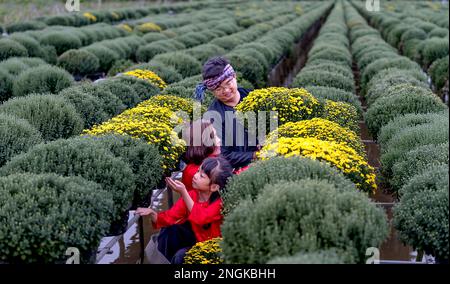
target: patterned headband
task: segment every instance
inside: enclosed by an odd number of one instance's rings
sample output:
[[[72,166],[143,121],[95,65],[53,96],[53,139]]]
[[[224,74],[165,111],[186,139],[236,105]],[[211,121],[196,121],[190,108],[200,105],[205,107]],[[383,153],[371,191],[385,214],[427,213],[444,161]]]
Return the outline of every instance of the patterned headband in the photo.
[[[210,90],[214,90],[219,87],[220,84],[225,80],[235,75],[235,72],[233,68],[230,64],[227,64],[222,72],[223,73],[213,78],[210,78],[203,81],[203,84]]]

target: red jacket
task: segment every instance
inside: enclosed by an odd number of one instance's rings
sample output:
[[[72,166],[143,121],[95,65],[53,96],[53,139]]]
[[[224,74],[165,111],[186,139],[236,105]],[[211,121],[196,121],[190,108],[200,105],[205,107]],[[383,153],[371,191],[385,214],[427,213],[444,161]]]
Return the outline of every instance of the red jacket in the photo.
[[[186,168],[183,171],[181,182],[185,185],[188,192],[194,190],[192,183],[194,175],[196,174],[201,165],[193,164],[195,163],[189,163],[191,164],[187,164]]]
[[[201,165],[198,165],[194,163],[189,163],[183,171],[181,182],[185,185],[188,192],[194,189],[192,185],[192,181],[194,176],[197,172]],[[217,157],[217,155],[213,155],[213,154],[208,157]]]
[[[153,223],[153,227],[157,229],[162,227],[166,227],[175,224],[181,224],[186,221],[190,221],[194,233],[198,242],[200,242],[221,236],[220,226],[221,226],[223,219],[221,212],[222,206],[222,201],[220,198],[209,205],[209,201],[203,202],[198,202],[198,193],[195,189],[188,192],[188,193],[195,202],[190,213],[182,197],[181,196],[171,209],[158,213],[157,222]],[[209,226],[203,226],[209,224]]]

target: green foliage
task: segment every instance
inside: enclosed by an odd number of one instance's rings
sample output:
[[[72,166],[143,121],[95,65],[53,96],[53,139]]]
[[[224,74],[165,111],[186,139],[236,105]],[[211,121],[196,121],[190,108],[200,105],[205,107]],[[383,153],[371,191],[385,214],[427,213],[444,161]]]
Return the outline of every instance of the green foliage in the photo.
[[[73,78],[68,72],[61,68],[55,66],[45,65],[40,66],[31,68],[21,73],[13,85],[13,96],[18,97],[27,95],[33,93],[51,93],[55,94],[64,89],[71,86],[73,83]]]
[[[428,254],[435,256],[438,262],[448,262],[449,256],[449,200],[448,165],[435,166],[430,168],[426,171],[411,178],[408,184],[402,188],[403,195],[400,203],[394,207],[394,226],[399,232],[399,236],[401,240],[417,249],[423,250]]]
[[[199,61],[193,57],[183,52],[166,52],[168,53],[156,55],[151,62],[154,61],[158,61],[167,65],[174,67],[177,71],[179,73],[184,77],[189,77],[201,73],[201,65]]]
[[[0,112],[12,115],[26,120],[33,126],[40,131],[44,140],[49,141],[61,138],[66,138],[81,133],[83,126],[83,121],[74,107],[64,99],[58,96],[49,94],[32,94],[26,97],[24,97],[11,99],[0,106]]]
[[[320,71],[310,70],[312,71],[306,70],[308,71],[302,71],[295,77],[291,87],[302,87],[307,85],[338,88],[348,92],[354,92],[354,81],[352,77],[350,78],[342,75],[338,73],[333,73],[325,71]]]
[[[0,261],[12,264],[25,263],[58,263],[63,264],[67,259],[66,250],[70,247],[76,247],[80,252],[80,263],[94,263],[97,248],[108,227],[113,205],[111,195],[97,184],[86,180],[80,177],[63,177],[52,174],[14,174],[6,177],[0,177],[0,218],[7,221],[0,226]]]
[[[444,57],[434,61],[431,65],[428,71],[431,77],[434,84],[438,90],[442,89],[447,81],[449,80],[449,57],[448,55]]]
[[[448,38],[431,38],[424,41],[424,48],[422,52],[423,58],[423,62],[427,67],[431,64],[436,60],[444,57],[449,55],[449,42]]]
[[[444,164],[449,165],[449,145],[448,141],[446,143],[435,145],[432,144],[420,146],[411,150],[405,154],[403,159],[394,164],[392,168],[392,174],[393,178],[390,180],[391,188],[398,190],[409,181],[409,179],[434,165]]]
[[[90,52],[86,50],[76,50],[72,49],[65,52],[59,56],[58,61],[58,65],[66,70],[72,74],[76,75],[80,75],[82,76],[90,74],[95,72],[100,68],[99,59],[95,55]]]
[[[255,199],[262,189],[267,184],[273,184],[283,180],[288,181],[296,181],[308,178],[326,180],[333,184],[338,188],[342,190],[356,190],[355,185],[349,181],[338,171],[324,163],[306,158],[296,157],[285,158],[283,157],[276,157],[263,161],[259,161],[254,164],[247,170],[238,175],[234,176],[228,183],[225,190],[221,195],[224,201],[224,208],[225,212],[229,212],[244,199]]]
[[[24,119],[20,119],[13,116],[8,115],[4,114],[0,114],[0,167],[2,166],[9,160],[14,156],[22,152],[26,151],[31,147],[42,142],[43,141],[40,133]]]
[[[369,130],[375,138],[377,137],[381,128],[394,118],[403,114],[412,113],[420,114],[419,113],[437,112],[445,110],[448,107],[435,95],[430,91],[427,93],[419,93],[406,95],[402,93],[397,94],[393,94],[389,96],[380,98],[375,102],[371,106],[366,113],[365,121]]]
[[[427,124],[424,124],[403,129],[403,130],[398,133],[386,144],[380,159],[382,172],[388,179],[392,177],[392,168],[396,163],[405,159],[405,154],[411,150],[419,146],[431,144],[437,145],[448,141],[449,131],[449,126],[448,121],[438,121]]]
[[[268,260],[268,264],[343,264],[354,263],[345,257],[345,253],[341,251],[334,249],[329,249],[327,250],[321,250],[310,252],[299,252],[291,256],[277,257],[269,261]]]
[[[388,235],[388,226],[386,216],[382,209],[378,208],[362,193],[357,191],[339,190],[337,186],[325,180],[309,179],[303,179],[296,182],[289,182],[283,181],[277,184],[267,184],[254,201],[248,200],[243,201],[226,217],[222,226],[223,241],[221,246],[227,263],[265,263],[274,257],[291,255],[299,251],[311,252],[336,248],[347,252],[358,263],[363,263],[366,257],[365,252],[368,247],[378,247]]]
[[[23,45],[16,41],[10,39],[4,38],[0,38],[0,61],[8,59],[8,58],[13,57],[28,56],[28,54],[27,50]]]
[[[100,44],[96,45],[95,44],[84,48],[82,49],[85,50],[91,53],[96,56],[99,62],[99,71],[108,72],[115,62],[119,59],[119,55],[114,50],[108,49],[108,48]]]
[[[115,157],[111,152],[106,149],[101,147],[94,141],[82,141],[78,139],[66,140],[60,139],[49,143],[37,145],[25,153],[17,156],[0,169],[0,175],[5,176],[17,173],[33,173],[37,174],[46,173],[54,173],[63,176],[79,176],[91,181],[95,182],[101,185],[102,189],[109,192],[112,196],[114,203],[114,208],[112,216],[113,221],[119,219],[121,214],[127,210],[131,204],[135,187],[135,177],[129,165],[120,158]]]
[[[40,30],[45,28],[46,24],[45,23],[40,21],[31,20],[29,21],[19,22],[7,25],[6,27],[6,31],[10,34],[14,33],[15,32],[21,32],[29,30]]]
[[[82,43],[80,39],[76,36],[71,33],[66,32],[62,31],[53,31],[55,32],[50,32],[43,35],[40,39],[40,43],[44,45],[49,45],[54,46],[58,55],[60,55],[66,51],[72,49],[77,49],[81,47]]]
[[[120,158],[128,163],[135,177],[136,183],[136,189],[133,204],[137,205],[145,201],[147,205],[145,206],[149,206],[149,194],[152,190],[156,188],[161,179],[163,174],[162,166],[162,159],[157,147],[139,139],[132,138],[126,135],[104,135],[106,136],[95,137],[91,136],[80,138],[80,142],[87,139],[96,141],[102,147],[111,151],[115,156]]]
[[[11,96],[13,84],[13,77],[2,69],[0,69],[0,102],[2,102],[8,100]]]

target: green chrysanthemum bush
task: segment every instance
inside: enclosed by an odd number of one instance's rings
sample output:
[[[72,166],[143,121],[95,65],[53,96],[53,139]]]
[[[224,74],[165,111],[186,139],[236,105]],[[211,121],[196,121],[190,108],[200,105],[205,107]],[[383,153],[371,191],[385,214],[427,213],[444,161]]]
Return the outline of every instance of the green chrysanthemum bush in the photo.
[[[82,43],[80,39],[76,35],[62,31],[55,31],[53,32],[47,33],[40,38],[40,43],[43,45],[49,45],[54,46],[58,55],[60,55],[66,51],[72,49],[77,49],[81,47]]]
[[[423,63],[427,66],[428,66],[434,62],[434,61],[449,55],[449,43],[448,38],[430,38],[426,40],[425,39],[424,44],[423,43],[424,48],[421,53],[423,54]]]
[[[138,96],[141,102],[148,99],[155,95],[160,94],[161,90],[158,86],[147,80],[138,78],[133,76],[119,76],[111,80],[116,80],[121,83],[126,85],[132,87]]]
[[[382,174],[389,179],[392,177],[392,167],[398,162],[404,160],[406,153],[419,146],[431,144],[437,145],[448,141],[449,133],[449,124],[447,120],[442,122],[438,121],[427,124],[423,124],[418,126],[406,128],[401,131],[394,136],[392,138],[384,147],[380,158]]]
[[[173,67],[184,77],[189,77],[201,73],[201,64],[198,60],[191,56],[187,54],[180,52],[169,52],[164,54],[160,54],[154,57],[150,63],[153,61],[158,61]]]
[[[28,20],[30,21],[19,22],[10,24],[6,26],[6,30],[11,34],[12,33],[25,31],[30,30],[39,30],[43,29],[47,26],[44,22],[32,20]]]
[[[220,247],[220,243],[222,240],[222,238],[215,238],[205,241],[201,242],[197,242],[192,248],[187,251],[184,260],[184,264],[222,264],[224,261],[221,253],[222,251]]]
[[[147,62],[157,55],[162,54],[168,52],[173,52],[179,50],[179,48],[175,45],[173,41],[169,40],[162,40],[160,41],[156,41],[140,47],[139,48],[136,53],[136,58],[138,62]]]
[[[382,153],[386,152],[389,141],[398,133],[407,128],[424,124],[428,124],[434,122],[445,123],[446,119],[447,121],[449,117],[448,109],[447,111],[435,113],[415,114],[407,114],[396,117],[396,119],[389,122],[389,123],[382,127],[378,139],[379,145],[380,143]]]
[[[99,59],[95,55],[90,52],[86,50],[76,50],[72,49],[65,52],[59,56],[58,61],[58,65],[74,75],[83,76],[96,72],[100,66]]]
[[[388,59],[384,58],[376,60],[371,63],[362,71],[361,76],[361,84],[363,87],[364,94],[366,89],[365,90],[366,85],[376,74],[385,69],[391,68],[406,69],[411,69],[420,70],[420,66],[416,63],[405,57],[398,57],[396,58],[390,58]]]
[[[429,69],[429,73],[431,77],[434,84],[438,90],[442,89],[447,81],[449,80],[449,56],[447,55],[447,56],[442,58],[435,61],[431,65]]]
[[[315,64],[314,63],[306,65],[302,70],[302,72],[309,71],[324,71],[332,73],[336,73],[349,78],[353,78],[353,74],[351,69],[343,66],[334,64],[333,64],[331,60],[329,63],[324,63],[326,62]]]
[[[98,60],[99,64],[98,70],[104,72],[108,72],[113,65],[118,59],[119,61],[119,56],[117,52],[102,45],[98,44],[94,44],[89,46],[82,49],[80,50],[84,50],[89,52],[95,56]]]
[[[13,96],[17,97],[21,96],[25,96],[32,93],[51,93],[55,94],[64,89],[71,86],[74,81],[72,76],[65,70],[61,68],[55,66],[47,65],[43,65],[31,68],[21,73],[15,81],[13,85]]]
[[[4,114],[0,114],[0,167],[2,166],[13,157],[16,155],[26,151],[31,147],[44,141],[39,131],[29,124],[26,120],[17,118],[13,116]]]
[[[149,206],[149,193],[157,186],[161,179],[163,172],[161,167],[162,159],[157,148],[153,145],[146,143],[145,140],[133,138],[127,135],[103,135],[101,136],[86,136],[78,138],[75,141],[81,145],[86,142],[89,146],[93,141],[97,142],[100,147],[105,148],[112,152],[114,156],[120,158],[128,163],[135,177],[136,191],[135,189],[134,195],[133,206],[140,205],[138,204]]]
[[[15,57],[28,56],[28,53],[26,48],[21,44],[17,42],[10,39],[5,38],[1,38],[3,39],[0,39],[0,61],[5,60],[11,57]]]
[[[391,95],[386,97],[380,98],[375,102],[372,105],[367,111],[365,119],[367,126],[369,130],[375,138],[377,137],[381,128],[394,118],[403,114],[412,113],[420,114],[421,113],[438,112],[443,111],[448,108],[436,95],[430,91],[427,93],[416,93],[408,95],[401,93]]]
[[[419,250],[423,250],[428,254],[435,256],[438,262],[448,262],[449,256],[449,200],[448,165],[430,167],[429,170],[417,175],[410,179],[409,183],[404,186],[401,191],[403,194],[400,202],[394,208],[394,226],[399,232],[399,236],[401,240]]]
[[[267,264],[346,264],[353,263],[351,258],[343,251],[331,248],[326,250],[320,250],[309,252],[299,252],[291,256],[286,256],[276,257],[271,260],[269,260]]]
[[[67,138],[81,133],[83,126],[83,120],[72,105],[63,98],[56,95],[46,94],[32,94],[25,97],[11,99],[0,106],[0,113],[3,113],[15,116],[26,120],[42,134],[42,138],[47,141],[51,141],[60,138]]]
[[[0,102],[6,101],[7,100],[11,97],[12,93],[13,81],[14,83],[13,77],[9,74],[3,70],[0,69]]]
[[[302,157],[274,157],[270,159],[256,162],[247,170],[233,177],[229,182],[225,190],[221,193],[224,203],[224,212],[228,213],[244,199],[255,199],[266,184],[274,184],[280,181],[297,181],[308,178],[325,180],[336,186],[340,190],[356,191],[356,187],[352,182],[345,178],[341,172],[334,168],[323,162]]]
[[[12,264],[25,263],[65,263],[68,258],[65,251],[70,247],[76,247],[80,252],[80,263],[94,263],[97,249],[101,239],[107,231],[113,207],[111,195],[97,184],[79,177],[62,177],[55,174],[14,174],[6,177],[0,177],[0,218],[8,221],[0,224],[0,261]]]
[[[408,83],[401,83],[403,84],[399,84],[393,85],[383,90],[383,92],[375,92],[371,93],[371,95],[367,97],[367,101],[369,108],[375,101],[379,99],[379,98],[388,97],[392,95],[397,95],[401,94],[404,96],[413,96],[417,94],[421,95],[422,94],[431,94],[430,90],[428,87],[422,86],[415,86],[414,84]]]
[[[134,89],[130,86],[128,84],[124,84],[116,80],[106,79],[96,83],[98,87],[105,89],[110,92],[118,98],[127,107],[125,108],[130,108],[135,106],[141,101],[138,95]]]
[[[353,258],[356,263],[363,263],[366,257],[365,252],[368,247],[378,247],[388,235],[387,219],[382,209],[378,208],[362,193],[355,191],[343,191],[325,180],[305,179],[297,182],[289,182],[283,181],[277,184],[266,186],[254,201],[244,200],[225,218],[222,228],[223,237],[222,248],[226,263],[265,263],[276,257],[293,255],[299,251],[314,252],[319,250],[336,248],[347,252],[349,257]]]
[[[430,144],[417,147],[406,153],[403,159],[394,164],[392,168],[392,174],[393,178],[390,181],[391,189],[398,190],[410,180],[414,176],[428,169],[432,166],[441,164],[449,166],[449,145],[448,141],[445,143],[436,145]]]
[[[241,113],[245,118],[246,112],[252,112],[257,115],[259,111],[271,112],[275,112],[274,117],[278,119],[279,125],[289,122],[293,122],[301,120],[310,119],[321,116],[323,112],[323,106],[317,99],[304,89],[295,88],[291,89],[280,87],[269,87],[271,88],[260,89],[252,91],[243,101],[236,106],[236,110]],[[270,120],[272,117],[267,112],[266,117],[266,123],[267,129],[270,129]]]
[[[282,156],[286,157],[297,156],[301,156],[325,162],[335,167],[343,173],[348,178],[355,183],[361,191],[374,193],[377,187],[375,183],[375,175],[373,167],[370,166],[364,156],[362,156],[355,150],[347,145],[329,141],[324,141],[314,138],[285,138],[283,137],[278,139],[276,143],[266,143],[257,156],[263,159],[268,159],[275,156]]]
[[[336,88],[341,89],[348,92],[354,92],[354,82],[353,77],[350,78],[345,76],[338,73],[333,73],[325,71],[308,70],[300,72],[294,79],[292,86],[299,88],[309,85],[327,87],[332,87]]]
[[[9,37],[9,38],[21,44],[27,49],[28,55],[30,57],[35,57],[44,58],[46,57],[44,49],[42,48],[37,40],[30,36],[28,36],[24,34],[14,34]]]
[[[287,123],[281,126],[276,130],[269,134],[266,140],[270,143],[275,142],[278,137],[295,138],[314,138],[325,141],[332,141],[349,146],[358,152],[361,156],[365,156],[365,148],[358,135],[354,132],[348,129],[342,127],[337,123],[321,118],[315,118],[313,119]]]
[[[0,176],[5,176],[17,173],[33,173],[37,174],[48,173],[54,173],[63,176],[79,176],[87,180],[98,183],[105,190],[109,192],[112,196],[114,203],[112,218],[108,219],[109,222],[113,221],[120,220],[121,216],[130,207],[135,189],[135,177],[129,165],[123,160],[114,156],[109,150],[101,147],[94,141],[90,141],[68,140],[62,139],[48,143],[36,145],[27,152],[16,156],[3,167],[0,170]]]
[[[83,94],[88,94],[93,96],[98,99],[101,103],[100,109],[96,109],[99,111],[102,110],[110,117],[111,117],[120,113],[126,109],[126,107],[121,100],[106,88],[101,87],[101,85],[93,84],[87,82],[82,83],[63,90],[60,94],[70,93]],[[85,110],[80,109],[76,108],[82,113],[86,113]],[[85,119],[89,120],[89,118],[84,114]]]

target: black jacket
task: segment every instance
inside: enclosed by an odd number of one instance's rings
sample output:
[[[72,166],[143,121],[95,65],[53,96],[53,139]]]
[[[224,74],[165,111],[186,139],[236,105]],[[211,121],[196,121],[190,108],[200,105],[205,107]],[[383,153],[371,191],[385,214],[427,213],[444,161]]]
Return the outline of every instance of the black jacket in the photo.
[[[218,134],[222,142],[221,153],[231,164],[235,168],[246,166],[251,162],[254,152],[257,151],[258,139],[252,141],[254,145],[249,146],[248,130],[234,117],[235,109],[222,103],[220,100],[214,99],[207,111],[216,111],[222,116],[222,131],[218,131]],[[250,91],[243,88],[238,88],[240,95],[240,102],[247,96]],[[233,127],[232,132],[232,137],[230,133],[231,129],[225,129],[225,119],[232,119],[232,123]],[[240,141],[242,146],[237,146],[237,133],[241,133],[241,130],[244,134]],[[233,114],[232,117],[225,115],[226,110]],[[225,132],[226,130],[229,136],[228,138]],[[212,118],[211,121],[215,121]],[[231,122],[227,125],[231,125]]]

